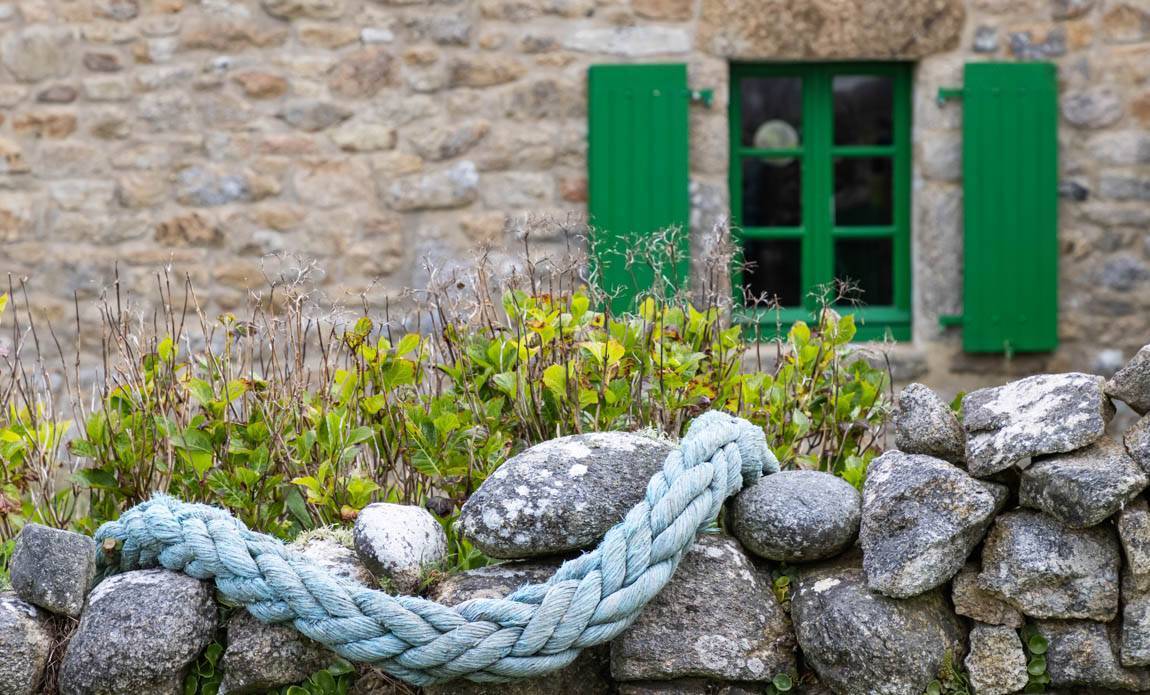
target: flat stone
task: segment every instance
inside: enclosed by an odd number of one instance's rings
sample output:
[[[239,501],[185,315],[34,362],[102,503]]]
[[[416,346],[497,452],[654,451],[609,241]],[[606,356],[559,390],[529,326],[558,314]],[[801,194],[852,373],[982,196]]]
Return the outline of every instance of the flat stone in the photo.
[[[951,596],[955,611],[959,615],[967,617],[979,622],[991,625],[1000,625],[1016,629],[1021,628],[1025,621],[1023,614],[1015,607],[978,587],[977,578],[980,570],[976,564],[968,563],[953,579],[951,585]]]
[[[635,504],[643,498],[649,478],[659,470],[673,447],[669,443],[632,433],[604,432],[562,437],[536,445],[506,461],[488,478],[463,506],[458,520],[463,534],[484,553],[496,558],[518,558],[561,553],[591,546]]]
[[[1150,472],[1150,414],[1140,420],[1125,433],[1123,441],[1128,453],[1145,471]]]
[[[7,695],[33,695],[42,692],[41,683],[55,640],[48,616],[34,605],[27,603],[11,593],[0,593],[0,693]]]
[[[967,394],[963,400],[963,425],[967,432],[966,463],[971,474],[980,477],[990,475],[1013,465],[1025,468],[1033,456],[1071,451],[1091,444],[1102,437],[1107,423],[1114,413],[1114,408],[1102,391],[1103,378],[1079,373],[1035,375],[997,387],[980,389]]]
[[[12,587],[21,598],[50,612],[75,618],[80,616],[96,573],[96,544],[89,536],[30,523],[25,525],[18,536],[9,567]]]
[[[394,210],[402,212],[433,209],[448,209],[466,206],[478,198],[479,175],[474,163],[468,160],[463,160],[446,169],[406,176],[397,179],[387,187],[385,197],[387,204]]]
[[[1036,629],[1048,641],[1048,649],[1046,654],[1047,672],[1054,687],[1075,688],[1074,692],[1082,692],[1076,688],[1098,688],[1129,690],[1144,690],[1150,688],[1150,673],[1145,669],[1126,668],[1121,663],[1119,657],[1117,625],[1091,621],[1071,620],[1037,621]]]
[[[293,127],[309,132],[319,131],[337,124],[353,116],[353,111],[343,106],[328,102],[313,100],[297,100],[289,103],[279,115],[280,118]]]
[[[104,580],[91,593],[88,606],[67,648],[59,676],[59,687],[62,695],[88,695],[94,693],[129,695],[144,693],[162,695],[182,693],[184,676],[188,668],[213,637],[217,626],[217,611],[211,584],[177,573],[164,570],[140,570],[117,575]]]
[[[42,25],[32,25],[18,31],[6,31],[0,46],[0,58],[16,80],[23,82],[35,82],[52,77],[62,77],[67,75],[71,70],[73,39],[72,32],[63,27],[53,27]]]
[[[909,0],[899,3],[897,8],[870,0],[848,0],[831,3],[805,4],[799,9],[787,0],[765,0],[751,4],[741,0],[703,0],[700,15],[697,45],[703,50],[723,58],[743,60],[826,59],[917,59],[958,47],[966,15],[965,3],[960,0]]]
[[[840,478],[829,473],[796,470],[783,471],[764,477],[736,497],[732,506],[732,531],[746,549],[761,557],[782,562],[803,562],[833,557],[851,545],[857,537],[861,514],[861,496],[855,488]]]
[[[427,570],[443,562],[447,555],[446,535],[440,523],[424,507],[386,503],[374,503],[359,511],[354,528],[354,542],[361,561],[380,581],[385,580],[399,593],[413,593],[418,589]]]
[[[1015,629],[999,626],[975,625],[969,633],[970,651],[964,662],[974,695],[1008,695],[1019,691],[1025,687],[1030,679],[1027,670],[1027,656],[1018,633]]]
[[[1150,412],[1150,344],[1141,348],[1129,362],[1104,384],[1104,392],[1109,396],[1125,403],[1140,415],[1144,415]]]
[[[426,160],[433,161],[449,159],[462,155],[482,140],[491,128],[487,122],[479,120],[461,123],[447,124],[421,124],[411,136],[409,141],[416,152]]]
[[[1126,566],[1133,574],[1150,578],[1150,507],[1144,497],[1138,497],[1129,503],[1117,516],[1117,528],[1125,558]]]
[[[1038,512],[1019,510],[999,515],[987,536],[983,551],[982,570],[978,578],[979,587],[1007,601],[1029,616],[1037,618],[1080,618],[1105,622],[1113,619],[1118,611],[1120,551],[1114,531],[1104,525],[1083,529],[1070,529],[1051,517]]]
[[[1108,127],[1118,122],[1124,114],[1121,95],[1113,88],[1108,86],[1093,86],[1078,90],[1070,90],[1063,93],[1061,100],[1061,110],[1063,118],[1074,127],[1085,129],[1099,129]]]
[[[615,692],[615,683],[610,679],[609,644],[585,650],[568,666],[544,676],[498,684],[476,683],[464,680],[453,681],[423,688],[427,695],[563,695],[576,692],[591,695],[608,695]],[[454,606],[468,600],[504,598],[526,584],[542,583],[550,578],[561,563],[559,560],[539,560],[491,565],[451,576],[431,588],[428,593],[429,598],[445,605]]]
[[[691,35],[686,29],[652,25],[647,26],[598,27],[575,30],[564,38],[564,47],[571,50],[587,53],[634,57],[688,53],[692,49]]]
[[[1022,473],[1018,499],[1021,505],[1041,510],[1058,519],[1071,528],[1082,528],[1097,525],[1117,512],[1129,501],[1138,495],[1150,482],[1145,471],[1129,456],[1124,446],[1108,437],[1104,437],[1094,444],[1071,452],[1039,458]]]
[[[457,56],[449,65],[449,83],[455,87],[473,87],[478,88],[494,86],[514,81],[526,74],[526,67],[513,57],[496,54],[465,54]]]
[[[865,576],[856,553],[829,562],[801,567],[791,605],[791,615],[798,642],[807,664],[816,672],[820,681],[839,695],[908,695],[921,693],[936,676],[947,655],[957,663],[961,659],[965,635],[960,620],[952,613],[940,591],[933,590],[908,599],[892,599],[867,588]]]
[[[896,448],[908,454],[923,454],[954,463],[962,462],[965,452],[965,434],[954,411],[933,391],[922,384],[912,383],[900,393],[894,419]]]
[[[864,486],[860,540],[869,588],[899,599],[914,596],[944,584],[962,568],[969,554],[982,539],[994,515],[1006,502],[1008,490],[1005,486],[972,478],[956,466],[930,456],[911,454],[891,450],[871,462]]]
[[[1121,608],[1122,606],[1120,649],[1120,660],[1123,666],[1150,666],[1150,575],[1143,574],[1137,575],[1127,565],[1122,572]]]
[[[350,53],[342,58],[335,68],[329,83],[332,93],[346,98],[359,99],[369,98],[377,95],[392,79],[392,66],[393,60],[391,54],[384,49],[376,46],[369,46]]]
[[[261,5],[268,14],[281,19],[291,19],[304,18],[322,20],[338,19],[344,13],[345,7],[344,0],[261,0]]]
[[[733,538],[704,534],[686,554],[668,585],[650,602],[633,625],[611,643],[611,673],[617,681],[662,680],[700,676],[724,681],[767,682],[780,673],[792,673],[795,669],[794,642],[783,611],[775,599],[768,576],[761,574]]]

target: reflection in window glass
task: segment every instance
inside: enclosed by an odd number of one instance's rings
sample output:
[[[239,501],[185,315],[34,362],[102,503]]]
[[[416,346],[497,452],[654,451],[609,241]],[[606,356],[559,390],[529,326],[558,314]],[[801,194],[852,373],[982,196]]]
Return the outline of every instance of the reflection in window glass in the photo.
[[[834,106],[834,144],[839,145],[890,145],[893,141],[893,79],[889,77],[869,75],[840,75],[833,78]]]
[[[749,265],[743,274],[743,284],[747,294],[747,306],[753,305],[757,302],[776,302],[783,307],[800,306],[802,298],[802,239],[746,239],[744,247],[744,262]]]
[[[892,190],[893,184],[893,171],[892,160],[887,157],[853,158],[844,157],[834,160],[834,201],[836,226],[888,226],[893,224]]]
[[[747,147],[766,148],[795,147],[801,145],[802,97],[802,80],[797,77],[752,77],[739,80],[741,112],[742,144]]]
[[[850,290],[846,294],[846,302],[856,301],[869,306],[888,306],[894,304],[893,279],[893,241],[889,238],[851,238],[836,240],[834,246],[836,280],[846,283]]]
[[[801,166],[798,158],[781,158],[777,159],[744,159],[742,163],[742,212],[741,223],[743,227],[793,227],[802,225],[801,202]]]

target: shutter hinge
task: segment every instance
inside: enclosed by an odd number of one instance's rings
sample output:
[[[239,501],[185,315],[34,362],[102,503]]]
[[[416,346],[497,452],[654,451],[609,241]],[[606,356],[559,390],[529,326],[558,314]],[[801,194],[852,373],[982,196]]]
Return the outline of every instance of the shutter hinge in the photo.
[[[709,108],[712,106],[714,95],[714,89],[702,89],[700,90],[690,90],[688,94],[691,101],[697,103],[702,103],[705,107]]]
[[[943,87],[938,89],[937,101],[939,106],[943,106],[948,101],[961,99],[963,95],[963,88],[951,88]]]
[[[964,318],[962,314],[949,314],[945,315],[940,315],[938,319],[940,327],[947,328],[947,327],[962,326],[964,322]]]

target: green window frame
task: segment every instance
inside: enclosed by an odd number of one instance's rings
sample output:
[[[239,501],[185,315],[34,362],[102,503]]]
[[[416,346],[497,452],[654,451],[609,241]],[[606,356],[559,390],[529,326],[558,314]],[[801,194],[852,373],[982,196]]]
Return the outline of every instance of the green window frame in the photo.
[[[891,302],[880,305],[863,304],[842,309],[855,314],[859,325],[857,340],[911,340],[910,208],[911,172],[911,65],[907,63],[851,62],[845,63],[754,64],[731,63],[729,84],[730,154],[729,179],[733,239],[741,250],[749,240],[799,240],[801,257],[801,304],[778,308],[742,306],[743,271],[739,263],[731,272],[739,321],[759,326],[760,335],[774,332],[776,325],[785,332],[794,321],[810,319],[820,303],[814,289],[832,284],[835,278],[835,243],[840,240],[891,239]],[[765,77],[791,77],[801,79],[801,138],[797,146],[760,149],[743,142],[741,87],[743,79]],[[891,144],[867,145],[834,144],[834,78],[841,76],[884,76],[892,79]],[[796,159],[800,165],[801,223],[788,228],[743,225],[744,201],[744,161],[751,159],[765,160],[775,158]],[[835,163],[845,158],[890,158],[891,162],[890,224],[875,226],[835,226]]]

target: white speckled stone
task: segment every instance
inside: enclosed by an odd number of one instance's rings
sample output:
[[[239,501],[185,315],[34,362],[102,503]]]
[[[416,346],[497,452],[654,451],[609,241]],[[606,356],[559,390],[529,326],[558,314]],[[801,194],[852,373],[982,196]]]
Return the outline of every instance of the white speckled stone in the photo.
[[[441,563],[447,556],[446,536],[441,525],[429,512],[421,507],[386,503],[376,503],[366,507],[358,514],[354,529],[355,548],[364,564],[377,578],[387,579],[395,590],[401,593],[411,593],[418,588],[424,568]]]
[[[483,552],[492,557],[511,559],[562,553],[594,545],[611,526],[621,520],[626,512],[642,498],[650,477],[660,469],[673,445],[643,435],[618,432],[605,432],[562,437],[532,447],[510,459],[485,481],[462,508],[459,523],[464,534]]]
[[[32,695],[40,691],[39,687],[54,641],[52,631],[48,623],[48,614],[12,594],[4,593],[0,595],[0,692],[4,695]]]
[[[1035,375],[999,387],[979,389],[968,394],[963,401],[963,424],[967,432],[966,463],[971,474],[981,478],[1015,465],[1024,469],[1034,456],[1071,451],[1091,444],[1103,436],[1107,423],[1115,412],[1114,406],[1102,392],[1103,377],[1077,373]]]

